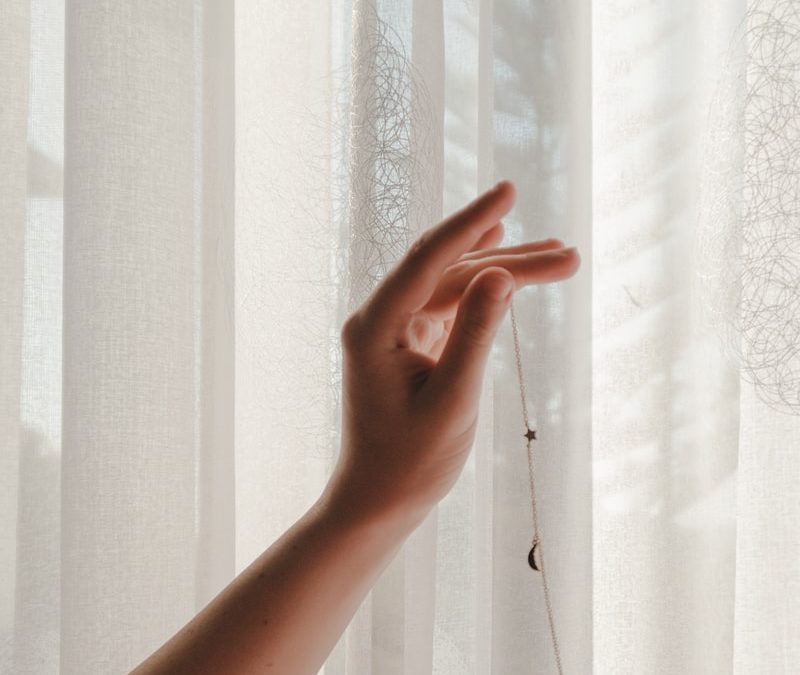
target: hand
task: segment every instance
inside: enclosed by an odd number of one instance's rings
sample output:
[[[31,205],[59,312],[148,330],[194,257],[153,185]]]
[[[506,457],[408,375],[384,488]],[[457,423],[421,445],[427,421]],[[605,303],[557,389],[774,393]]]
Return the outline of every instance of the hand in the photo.
[[[513,291],[527,284],[553,282],[573,276],[581,262],[575,249],[564,249],[561,240],[551,239],[508,248],[491,248],[503,239],[503,226],[499,219],[510,211],[516,198],[513,183],[504,180],[465,207],[421,235],[360,308],[346,320],[342,330],[343,362],[342,441],[337,465],[327,489],[352,510],[376,513],[403,511],[422,517],[449,492],[461,473],[474,439],[483,374],[495,334],[507,311]]]

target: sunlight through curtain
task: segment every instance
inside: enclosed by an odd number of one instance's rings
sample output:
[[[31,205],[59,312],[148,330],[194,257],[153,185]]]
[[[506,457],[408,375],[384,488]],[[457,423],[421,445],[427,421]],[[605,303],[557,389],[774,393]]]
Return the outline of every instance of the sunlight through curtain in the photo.
[[[514,298],[535,446],[537,503],[564,673],[792,674],[800,661],[800,231],[800,159],[800,8],[789,0],[346,0],[340,3],[189,0],[87,3],[70,0],[4,0],[0,7],[0,242],[0,673],[126,673],[169,638],[313,504],[335,465],[340,435],[341,326],[420,233],[502,178],[514,181],[518,195],[503,246],[556,236],[580,251],[581,269],[568,281],[524,288]],[[557,673],[540,579],[527,565],[532,526],[523,419],[510,316],[499,331],[486,374],[476,441],[458,484],[408,540],[369,593],[321,671],[327,675],[439,675]]]

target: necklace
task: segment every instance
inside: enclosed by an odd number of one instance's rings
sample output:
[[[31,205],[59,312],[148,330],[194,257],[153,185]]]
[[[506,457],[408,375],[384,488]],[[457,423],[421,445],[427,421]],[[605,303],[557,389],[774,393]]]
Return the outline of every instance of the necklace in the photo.
[[[548,584],[545,569],[545,562],[541,550],[539,550],[540,562],[537,567],[535,556],[537,549],[541,548],[540,543],[538,517],[535,498],[532,441],[536,440],[536,431],[530,427],[526,402],[526,394],[522,370],[518,333],[514,309],[513,298],[510,307],[516,358],[520,387],[523,415],[527,432],[523,435],[527,440],[527,450],[531,497],[534,532],[532,540],[532,547],[528,555],[528,563],[533,570],[540,571],[543,584],[544,595],[557,666],[559,675],[563,675],[562,670],[559,647],[556,635]]]

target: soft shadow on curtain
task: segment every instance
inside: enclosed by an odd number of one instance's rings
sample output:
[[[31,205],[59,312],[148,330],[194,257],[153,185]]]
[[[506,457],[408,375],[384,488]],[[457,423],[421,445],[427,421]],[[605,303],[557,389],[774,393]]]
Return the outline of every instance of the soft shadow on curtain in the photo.
[[[564,673],[790,673],[800,658],[800,481],[797,314],[797,113],[800,13],[788,0],[610,0],[403,0],[265,3],[256,0],[80,3],[55,0],[5,0],[0,6],[0,228],[0,673],[124,673],[167,640],[316,500],[336,460],[340,421],[340,326],[419,233],[502,177],[515,181],[519,199],[506,224],[505,246],[555,236],[580,249],[581,270],[568,282],[526,288],[514,299],[536,451],[537,503]],[[556,673],[540,579],[526,564],[532,529],[522,411],[509,318],[498,335],[486,377],[476,443],[459,483],[403,547],[361,606],[322,670],[328,675]]]

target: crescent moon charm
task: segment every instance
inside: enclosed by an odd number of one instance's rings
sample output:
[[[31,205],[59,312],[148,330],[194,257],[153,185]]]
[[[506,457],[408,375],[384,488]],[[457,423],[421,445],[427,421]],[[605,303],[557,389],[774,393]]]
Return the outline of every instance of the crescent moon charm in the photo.
[[[528,558],[528,562],[530,566],[533,570],[540,571],[536,564],[535,557],[535,550],[539,543],[538,541],[535,541],[529,553]]]

